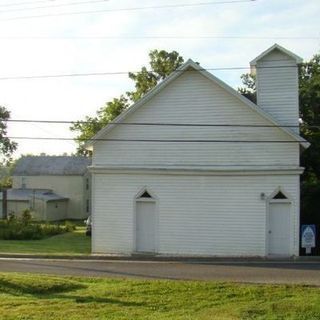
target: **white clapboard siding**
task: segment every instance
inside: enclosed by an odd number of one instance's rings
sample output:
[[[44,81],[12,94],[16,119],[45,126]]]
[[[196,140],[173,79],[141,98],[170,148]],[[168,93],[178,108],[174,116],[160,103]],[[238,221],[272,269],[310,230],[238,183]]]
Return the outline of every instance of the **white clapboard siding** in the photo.
[[[298,86],[298,70],[296,61],[286,54],[276,49],[257,62],[256,68],[257,80],[257,104],[281,123],[287,125],[298,125],[299,115]],[[298,131],[297,127],[295,130]]]
[[[298,254],[299,180],[299,175],[226,176],[207,176],[163,174],[94,174],[93,175],[93,235],[92,244],[94,253],[118,253],[131,254],[135,249],[135,197],[145,186],[157,199],[157,252],[161,254],[186,255],[245,256],[266,256],[266,233],[267,201],[261,199],[261,192],[269,196],[280,186],[293,200],[293,204],[290,227],[292,236],[290,246],[290,255]]]
[[[299,147],[298,143],[192,143],[119,142],[99,141],[94,146],[93,165],[117,165],[121,166],[134,165],[144,166],[152,165],[195,165],[199,166],[206,165],[280,165],[297,166],[299,161]],[[222,88],[206,78],[197,71],[187,71],[179,77],[144,105],[126,118],[125,122],[193,123],[198,124],[256,124],[267,125],[271,124],[256,112],[252,110],[240,100],[231,95]],[[289,135],[277,128],[206,127],[160,126],[126,126],[122,125],[116,127],[105,137],[109,139],[162,139],[239,140],[243,141],[250,140],[294,140]]]

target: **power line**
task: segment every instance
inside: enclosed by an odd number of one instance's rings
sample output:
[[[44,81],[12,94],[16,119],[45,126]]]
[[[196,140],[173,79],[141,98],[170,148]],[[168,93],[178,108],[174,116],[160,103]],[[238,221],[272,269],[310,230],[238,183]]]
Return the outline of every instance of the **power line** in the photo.
[[[41,6],[25,8],[21,8],[5,10],[0,10],[0,13],[14,12],[25,11],[35,10],[44,9],[58,8],[61,7],[79,5],[88,4],[92,4],[106,2],[110,1],[108,0],[92,0],[90,1],[79,1],[64,3],[51,5],[49,6]]]
[[[116,71],[112,72],[99,72],[81,73],[59,74],[55,74],[33,75],[27,76],[29,75],[23,76],[6,76],[0,77],[0,80],[16,80],[39,79],[52,78],[75,77],[98,76],[121,75],[126,75],[130,72],[136,73],[141,71]],[[227,67],[205,68],[200,68],[197,70],[176,70],[172,71],[172,73],[176,72],[177,73],[200,71],[219,71],[242,70],[247,70],[251,67],[240,66],[238,67]],[[297,65],[284,65],[280,66],[264,66],[254,67],[257,69],[264,69],[287,68],[297,68]],[[147,70],[147,72],[152,72],[152,70]]]
[[[151,39],[155,39],[159,40],[163,39],[176,40],[187,40],[210,39],[227,39],[234,40],[232,39],[253,40],[319,40],[320,36],[273,36],[235,36],[205,35],[193,36],[185,35],[187,36],[179,35],[175,36],[163,35],[158,36],[154,35],[139,36],[129,35],[120,35],[118,36],[0,36],[0,39],[9,40],[21,40],[25,39],[32,40],[119,40],[130,40]]]
[[[301,140],[302,141],[290,140],[227,140],[223,139],[211,140],[207,140],[197,139],[193,140],[185,139],[113,139],[95,138],[91,139],[71,138],[66,138],[44,137],[40,137],[14,136],[9,137],[9,139],[22,140],[54,140],[63,141],[76,140],[81,142],[92,141],[97,141],[120,142],[140,142],[145,143],[143,142],[150,143],[148,142],[157,143],[262,143],[267,144],[274,143],[278,144],[291,143],[304,143],[307,141]]]
[[[32,1],[20,2],[16,2],[4,4],[0,4],[0,7],[9,7],[25,5],[41,3],[47,2],[46,3],[52,2],[54,0],[38,0],[36,1]]]
[[[299,128],[299,125],[270,125],[248,124],[220,124],[198,123],[170,123],[152,122],[154,123],[146,122],[109,122],[108,125],[132,126],[164,126],[199,127],[225,127],[260,128]],[[89,124],[93,122],[89,121],[81,121],[59,120],[44,120],[22,119],[8,119],[7,122],[24,123],[35,123],[58,124],[72,124],[74,123]],[[320,127],[320,125],[316,126],[311,127]]]
[[[201,6],[205,6],[225,4],[236,4],[240,3],[253,2],[258,0],[230,0],[228,1],[220,1],[202,2],[192,3],[170,4],[153,6],[133,7],[125,8],[103,9],[95,10],[81,11],[73,12],[51,13],[38,15],[28,16],[22,16],[10,18],[0,19],[0,21],[7,21],[16,20],[29,19],[38,18],[51,17],[64,16],[73,15],[90,14],[94,14],[110,12],[138,11],[145,10],[156,9],[177,8],[181,8]]]

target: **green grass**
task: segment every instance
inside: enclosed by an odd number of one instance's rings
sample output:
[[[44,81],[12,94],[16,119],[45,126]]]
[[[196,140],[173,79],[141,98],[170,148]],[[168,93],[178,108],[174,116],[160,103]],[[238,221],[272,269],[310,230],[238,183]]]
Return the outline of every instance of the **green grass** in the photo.
[[[26,254],[53,255],[69,255],[90,254],[91,250],[91,239],[92,238],[85,236],[85,227],[78,227],[74,232],[70,232],[54,236],[40,240],[0,240],[0,253],[22,253]]]
[[[0,309],[1,319],[68,319],[72,320],[81,319],[149,319],[154,320],[173,319],[177,320],[188,319],[298,319],[312,320],[320,318],[320,289],[315,287],[280,285],[257,285],[191,281],[139,280],[133,280],[63,277],[20,274],[0,274]]]

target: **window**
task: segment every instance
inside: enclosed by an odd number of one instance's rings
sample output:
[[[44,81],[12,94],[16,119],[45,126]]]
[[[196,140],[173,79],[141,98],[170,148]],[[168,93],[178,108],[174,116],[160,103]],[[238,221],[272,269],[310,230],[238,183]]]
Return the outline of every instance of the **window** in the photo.
[[[272,198],[275,199],[287,199],[287,197],[280,191]]]
[[[138,198],[152,198],[152,197],[147,191],[143,191],[145,192]]]
[[[89,190],[89,178],[86,178],[86,190]]]
[[[89,213],[90,209],[90,203],[88,198],[86,201],[86,212]]]

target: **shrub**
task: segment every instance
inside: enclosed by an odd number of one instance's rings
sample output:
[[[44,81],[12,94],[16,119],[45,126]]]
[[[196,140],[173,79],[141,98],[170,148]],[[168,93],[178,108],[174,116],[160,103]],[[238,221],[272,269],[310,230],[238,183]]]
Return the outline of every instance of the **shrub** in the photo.
[[[66,226],[62,226],[55,224],[43,223],[43,224],[30,221],[29,217],[25,217],[25,218],[0,221],[0,239],[7,240],[37,240],[59,234],[65,233],[70,231],[70,227]]]
[[[25,209],[22,214],[21,219],[22,223],[26,225],[30,223],[32,219],[32,217],[30,209]]]
[[[47,236],[51,236],[67,232],[66,229],[59,225],[55,224],[44,223],[46,224],[42,224],[41,226],[43,234]]]
[[[15,216],[14,212],[10,212],[8,216],[8,221],[11,222],[15,221],[16,220],[16,216]]]
[[[69,221],[65,221],[64,228],[65,226],[66,232],[71,232],[75,230],[76,230],[76,225]]]

